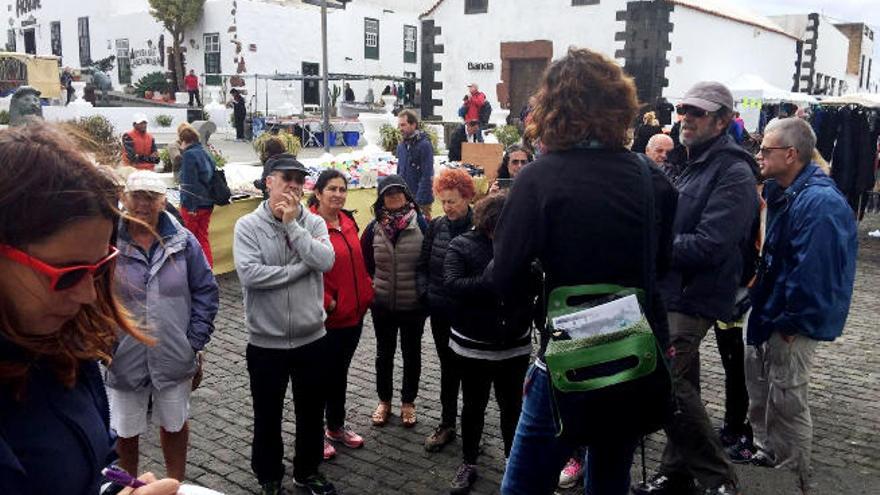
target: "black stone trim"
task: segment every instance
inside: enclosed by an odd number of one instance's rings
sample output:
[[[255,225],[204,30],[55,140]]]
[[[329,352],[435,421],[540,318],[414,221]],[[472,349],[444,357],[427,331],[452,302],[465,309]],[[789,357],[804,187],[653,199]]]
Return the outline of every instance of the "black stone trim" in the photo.
[[[438,101],[433,99],[433,87],[437,74],[440,70],[439,64],[434,64],[435,44],[435,36],[439,31],[439,27],[435,27],[434,20],[423,20],[421,26],[422,30],[421,49],[421,100],[420,102],[422,118],[431,117],[434,115],[435,102]],[[436,105],[443,105],[441,101]]]
[[[443,82],[441,81],[435,81],[432,85],[432,90],[442,90],[443,88]]]
[[[802,44],[798,43],[799,53],[798,61],[799,65],[795,75],[796,78],[807,77],[807,83],[805,87],[798,82],[798,86],[795,91],[807,92],[813,94],[819,89],[815,87],[815,65],[816,61],[820,18],[819,13],[810,13],[808,16],[808,23],[805,30],[806,34],[805,39]]]
[[[625,31],[615,33],[615,41],[624,41],[624,48],[616,51],[614,57],[624,59],[624,70],[636,80],[639,102],[654,104],[662,97],[663,89],[669,85],[665,69],[670,65],[667,56],[672,47],[670,37],[674,27],[670,21],[671,13],[675,7],[672,2],[637,2],[631,1],[626,3],[626,10],[616,12],[616,20],[625,22]]]
[[[433,48],[433,52],[436,54],[441,54],[445,53],[445,46],[442,44],[435,44]]]
[[[442,64],[440,63],[434,63],[433,66],[433,70],[436,72],[438,72],[442,70]]]

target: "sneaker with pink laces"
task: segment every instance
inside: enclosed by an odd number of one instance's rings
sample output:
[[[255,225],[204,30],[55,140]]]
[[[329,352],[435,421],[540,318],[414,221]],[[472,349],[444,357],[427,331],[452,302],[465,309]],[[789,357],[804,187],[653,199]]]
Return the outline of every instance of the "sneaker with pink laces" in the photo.
[[[323,456],[323,460],[330,460],[336,456],[336,450],[332,444],[331,444],[326,440],[324,441]]]
[[[558,485],[559,488],[565,489],[574,487],[582,477],[584,473],[584,465],[582,460],[576,457],[572,457],[566,464],[560,474]]]
[[[364,442],[363,438],[359,435],[351,430],[347,425],[341,429],[333,431],[329,429],[326,429],[325,434],[325,438],[334,442],[339,442],[346,446],[346,447],[355,449],[363,446]]]

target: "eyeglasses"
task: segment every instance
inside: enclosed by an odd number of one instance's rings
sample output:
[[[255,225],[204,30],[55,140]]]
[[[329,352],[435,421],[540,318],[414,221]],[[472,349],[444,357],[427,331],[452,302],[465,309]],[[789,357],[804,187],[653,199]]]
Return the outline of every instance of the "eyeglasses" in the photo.
[[[703,109],[687,105],[680,105],[676,107],[676,113],[683,116],[688,115],[692,117],[699,118],[705,117],[709,112]]]
[[[98,277],[104,274],[110,266],[109,262],[120,254],[119,250],[114,246],[109,246],[109,253],[93,265],[83,265],[64,267],[55,267],[11,246],[0,244],[0,256],[8,259],[21,265],[29,267],[49,277],[50,281],[50,287],[55,291],[62,291],[74,287],[87,275]]]
[[[515,165],[525,165],[529,163],[530,162],[526,159],[519,160],[513,159],[512,158],[509,162],[510,164]]]
[[[789,149],[793,147],[791,146],[785,146],[767,147],[763,147],[763,146],[759,148],[759,153],[762,155],[766,155],[769,151],[776,150]]]

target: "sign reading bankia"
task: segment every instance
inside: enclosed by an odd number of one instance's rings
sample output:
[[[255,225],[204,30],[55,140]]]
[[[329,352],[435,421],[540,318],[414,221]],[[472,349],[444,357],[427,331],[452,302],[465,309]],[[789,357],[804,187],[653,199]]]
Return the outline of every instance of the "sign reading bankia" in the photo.
[[[16,10],[17,16],[20,16],[41,8],[41,0],[16,0]]]
[[[494,63],[490,62],[468,62],[467,67],[468,65],[468,70],[485,70],[489,71],[494,70]]]

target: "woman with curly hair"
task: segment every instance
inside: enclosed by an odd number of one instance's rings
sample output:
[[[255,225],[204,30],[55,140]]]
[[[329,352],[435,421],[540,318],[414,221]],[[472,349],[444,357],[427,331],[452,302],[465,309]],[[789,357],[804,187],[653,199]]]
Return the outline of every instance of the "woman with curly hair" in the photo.
[[[531,121],[526,131],[526,141],[540,137],[545,153],[517,175],[495,231],[493,285],[503,297],[528,283],[532,261],[538,259],[544,271],[546,293],[558,287],[591,284],[614,284],[626,287],[647,287],[653,280],[645,280],[644,253],[644,232],[651,219],[645,218],[645,173],[654,189],[656,273],[663,274],[669,265],[672,242],[672,224],[677,200],[675,190],[658,168],[648,166],[638,155],[627,150],[628,128],[638,112],[635,85],[616,63],[600,54],[589,50],[572,48],[563,58],[551,64],[539,85]],[[541,350],[526,376],[522,410],[501,489],[503,494],[551,495],[559,479],[560,470],[579,442],[562,432],[558,435],[553,409],[552,385],[543,358],[549,336],[545,330],[541,335]],[[633,453],[640,434],[609,424],[606,438],[588,445],[585,493],[616,495],[628,494]],[[655,290],[644,311],[664,349],[668,340],[666,313]],[[507,339],[518,337],[511,331]],[[603,408],[599,402],[590,407]]]
[[[115,296],[113,272],[119,252],[114,245],[114,225],[119,219],[116,184],[94,166],[64,134],[42,121],[0,132],[0,274],[0,393],[0,494],[55,493],[94,495],[100,492],[101,470],[114,459],[114,436],[110,433],[108,400],[97,363],[108,364],[120,333],[147,344],[153,341],[134,327]],[[177,492],[178,481],[163,480],[135,490],[132,495],[170,495]],[[147,481],[156,481],[152,474],[141,477]]]
[[[428,308],[431,320],[431,328],[440,364],[440,387],[441,423],[425,441],[425,449],[430,452],[438,451],[456,437],[458,398],[461,378],[449,346],[451,306],[450,292],[444,286],[444,261],[450,241],[472,228],[472,211],[470,204],[476,193],[474,182],[470,175],[462,169],[444,169],[434,180],[433,188],[435,196],[440,200],[445,214],[432,220],[425,235],[417,268],[417,289],[419,297]]]

